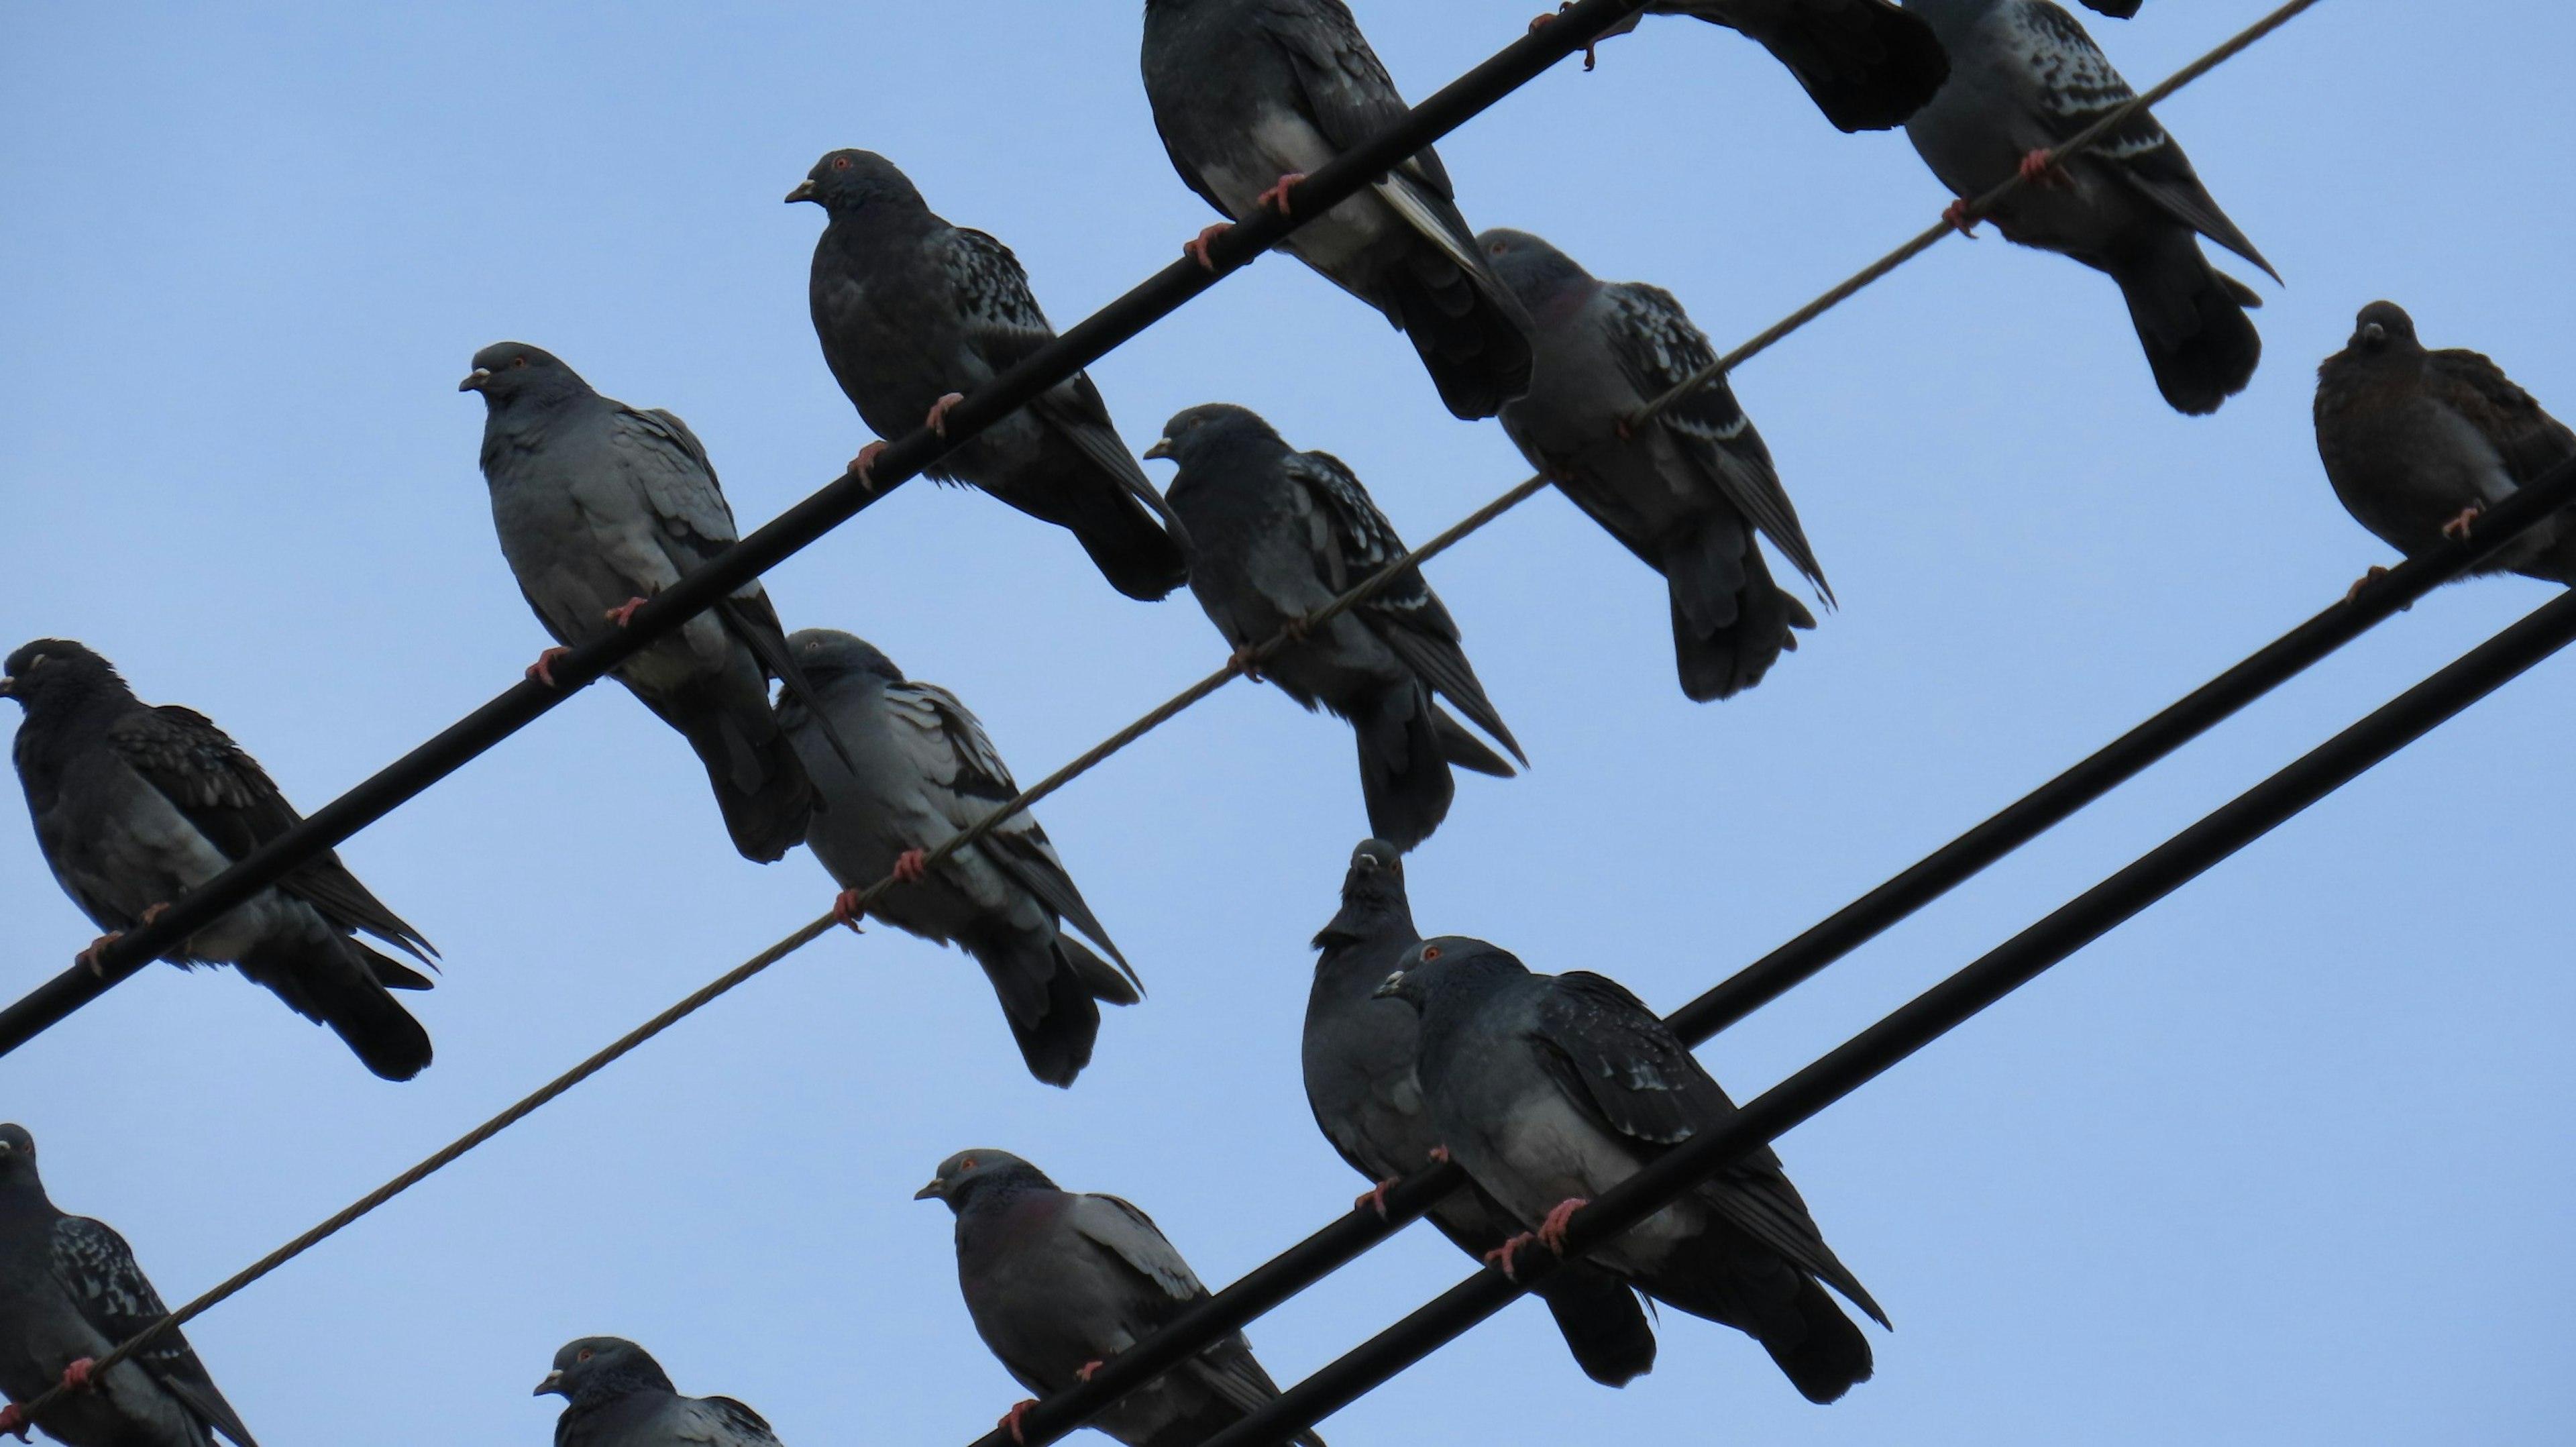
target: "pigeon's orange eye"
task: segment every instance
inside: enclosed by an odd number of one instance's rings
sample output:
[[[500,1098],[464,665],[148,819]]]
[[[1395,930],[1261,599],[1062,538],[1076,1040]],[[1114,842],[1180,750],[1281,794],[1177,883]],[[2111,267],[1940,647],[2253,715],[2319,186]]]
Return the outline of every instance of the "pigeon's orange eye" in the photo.
[[[972,1171],[978,1166],[974,1158],[969,1157],[960,1162],[959,1168],[961,1172]]]
[[[1441,956],[1442,951],[1436,946],[1425,946],[1421,953],[1421,959],[1426,963],[1435,960]]]
[[[528,358],[524,355],[518,355],[512,360],[511,365],[514,368],[523,368],[528,365]]]
[[[833,165],[834,170],[847,170],[851,164],[848,156],[834,158]]]
[[[589,1349],[583,1349],[578,1354],[578,1360],[585,1361],[590,1360],[594,1353]]]

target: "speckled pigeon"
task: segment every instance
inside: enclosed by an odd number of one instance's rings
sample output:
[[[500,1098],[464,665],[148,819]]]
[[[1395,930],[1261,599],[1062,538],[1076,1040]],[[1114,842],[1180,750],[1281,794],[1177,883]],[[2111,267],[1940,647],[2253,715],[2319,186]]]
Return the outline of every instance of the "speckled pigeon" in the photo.
[[[1422,1169],[1439,1143],[1424,1113],[1414,1067],[1418,1034],[1416,1014],[1401,1002],[1377,999],[1373,993],[1420,940],[1411,918],[1400,852],[1383,840],[1366,840],[1355,848],[1342,889],[1342,908],[1313,941],[1320,951],[1303,1027],[1301,1057],[1306,1094],[1318,1125],[1347,1163],[1380,1186],[1360,1199],[1378,1199],[1385,1184]],[[1652,1369],[1656,1338],[1632,1290],[1619,1277],[1587,1262],[1573,1262],[1536,1285],[1580,1367],[1595,1380],[1616,1387]],[[1436,1229],[1476,1257],[1503,1245],[1520,1225],[1481,1188],[1471,1184],[1446,1198],[1428,1214]]]
[[[1925,22],[1888,0],[1659,0],[1604,33],[1602,39],[1632,31],[1646,14],[1689,16],[1734,30],[1759,43],[1794,74],[1829,121],[1845,132],[1886,129],[1899,125],[1931,99],[1949,73],[1948,55]],[[1537,23],[1552,21],[1555,15],[1542,15]]]
[[[1977,198],[2018,172],[2033,179],[1997,206],[1992,218],[2010,241],[2063,254],[2106,273],[2119,285],[2160,391],[2171,406],[2188,414],[2209,414],[2248,384],[2259,360],[2262,343],[2245,309],[2261,305],[2256,292],[2210,265],[2196,237],[2207,237],[2278,279],[2277,273],[2212,199],[2178,144],[2145,112],[2106,140],[2077,156],[2053,157],[2051,151],[2135,95],[2077,20],[2049,0],[1905,0],[1907,8],[1929,20],[1951,54],[1952,78],[1906,125],[1911,141],[1938,178],[1962,198]]]
[[[1508,953],[1479,940],[1447,936],[1416,946],[1378,992],[1416,1006],[1421,1015],[1417,1071],[1434,1132],[1470,1176],[1536,1232],[1495,1254],[1507,1273],[1519,1251],[1558,1249],[1571,1212],[1734,1112],[1730,1099],[1665,1024],[1619,984],[1591,973],[1536,975]],[[1773,1151],[1758,1149],[1656,1216],[1590,1254],[1660,1302],[1755,1336],[1802,1394],[1821,1404],[1872,1375],[1871,1344],[1824,1290],[1828,1284],[1885,1326],[1885,1315],[1825,1242]]]
[[[785,199],[824,206],[830,219],[814,251],[810,284],[811,317],[828,366],[868,427],[890,440],[926,424],[943,432],[946,409],[1055,338],[1018,259],[987,233],[952,225],[930,210],[909,178],[880,154],[839,149],[823,157]],[[1116,431],[1101,395],[1087,375],[1078,373],[939,459],[929,476],[973,485],[1028,515],[1070,529],[1111,585],[1128,596],[1151,601],[1169,594],[1185,577],[1181,553],[1160,522],[1162,503]],[[864,473],[885,444],[873,442],[850,466]]]
[[[2371,532],[2410,557],[2434,548],[2444,536],[2468,536],[2478,514],[2576,452],[2576,432],[2550,415],[2485,355],[2462,349],[2426,350],[2408,313],[2394,303],[2379,300],[2361,309],[2348,347],[2321,364],[2314,409],[2318,448],[2330,481],[2347,510]],[[2531,528],[2480,571],[2516,571],[2546,581],[2576,585],[2576,509],[2569,508]]]
[[[933,684],[911,681],[875,647],[847,633],[816,629],[796,633],[789,644],[816,692],[816,704],[782,697],[778,716],[815,781],[821,799],[807,838],[817,857],[847,892],[835,907],[848,923],[856,892],[892,873],[903,878],[868,912],[917,936],[960,945],[987,973],[1032,1075],[1046,1083],[1068,1087],[1091,1058],[1100,1023],[1099,1001],[1131,1005],[1140,999],[1138,981],[1085,902],[1036,819],[1023,811],[928,873],[922,857],[1015,797],[1017,786],[976,718],[953,694]],[[819,728],[818,708],[850,744],[848,764],[835,756]],[[1106,963],[1062,929],[1067,920],[1117,962]]]
[[[1002,1151],[969,1149],[949,1157],[915,1199],[941,1199],[953,1211],[961,1292],[979,1335],[1014,1379],[1032,1393],[1064,1391],[1210,1293],[1144,1212],[1113,1195],[1063,1192],[1038,1168]],[[1091,1418],[1090,1424],[1131,1447],[1194,1447],[1280,1394],[1237,1331]],[[1028,1402],[1021,1402],[1002,1419],[1015,1439]],[[1314,1432],[1290,1439],[1304,1447],[1324,1447]]]
[[[642,603],[736,541],[735,522],[703,445],[679,417],[659,409],[637,409],[602,395],[552,354],[522,343],[502,341],[478,352],[460,389],[480,392],[488,408],[481,458],[501,547],[524,595],[548,632],[563,646],[587,644],[620,628]],[[639,700],[687,739],[705,767],[733,843],[744,858],[773,862],[802,838],[813,795],[807,777],[770,715],[767,683],[775,676],[798,688],[780,621],[757,579],[620,665],[614,674]],[[529,673],[548,682],[560,648],[547,651]]]
[[[554,1430],[555,1447],[779,1447],[779,1441],[765,1420],[744,1403],[722,1396],[696,1398],[679,1395],[670,1378],[650,1354],[633,1342],[613,1337],[588,1337],[567,1343],[553,1358],[553,1367],[535,1388],[534,1395],[560,1395],[567,1401]]]
[[[1156,125],[1180,178],[1220,212],[1239,222],[1287,204],[1286,186],[1391,125],[1407,107],[1342,0],[1147,0],[1141,66]],[[1481,261],[1436,151],[1427,148],[1289,237],[1285,249],[1382,313],[1411,338],[1447,408],[1460,419],[1486,418],[1528,385],[1530,358],[1525,317]],[[1191,245],[1200,259],[1220,224]]]
[[[1350,469],[1327,453],[1294,451],[1261,417],[1241,407],[1211,403],[1176,413],[1147,457],[1173,460],[1180,468],[1167,494],[1188,533],[1191,590],[1238,655],[1271,639],[1408,551]],[[1461,649],[1459,629],[1415,568],[1264,665],[1268,678],[1309,710],[1321,707],[1352,723],[1357,740],[1363,796],[1372,832],[1408,850],[1430,835],[1446,815],[1453,793],[1450,764],[1502,777],[1513,770],[1433,701],[1435,691],[1526,763]]]
[[[1758,683],[1783,651],[1797,647],[1793,629],[1816,626],[1808,608],[1775,584],[1755,535],[1766,536],[1828,601],[1832,595],[1764,444],[1721,375],[1680,397],[1640,432],[1630,423],[1645,405],[1714,362],[1714,350],[1669,292],[1643,283],[1602,283],[1549,243],[1528,233],[1496,229],[1478,239],[1533,317],[1537,356],[1531,391],[1504,408],[1501,423],[1528,460],[1635,555],[1666,578],[1678,671],[1684,694],[1697,701],[1725,698]]]
[[[166,1330],[126,1361],[98,1374],[93,1362],[167,1315],[168,1309],[138,1266],[125,1239],[102,1221],[64,1214],[51,1203],[37,1170],[35,1142],[25,1127],[0,1124],[0,1388],[13,1402],[0,1410],[0,1433],[24,1434],[30,1422],[20,1405],[61,1384],[66,1391],[31,1423],[68,1447],[211,1447],[214,1431],[241,1447],[258,1447],[179,1329]]]
[[[12,749],[40,846],[59,884],[106,935],[81,955],[88,962],[108,941],[157,917],[162,909],[301,821],[262,766],[203,715],[177,705],[144,705],[107,661],[76,641],[36,639],[7,656],[0,689],[26,708]],[[375,897],[327,850],[188,939],[164,958],[183,967],[228,962],[305,1017],[330,1026],[369,1069],[385,1079],[410,1079],[432,1063],[432,1041],[387,989],[428,989],[431,980],[354,939],[360,931],[428,963],[435,954],[425,939]]]

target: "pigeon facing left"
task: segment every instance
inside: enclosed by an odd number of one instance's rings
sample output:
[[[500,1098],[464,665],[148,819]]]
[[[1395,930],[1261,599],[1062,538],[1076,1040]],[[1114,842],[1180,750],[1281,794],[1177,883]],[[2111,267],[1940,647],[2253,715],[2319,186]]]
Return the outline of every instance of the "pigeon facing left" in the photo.
[[[987,233],[953,225],[931,211],[910,179],[885,157],[859,149],[828,153],[785,200],[816,202],[830,217],[813,255],[809,307],[827,365],[867,426],[884,438],[897,438],[925,424],[943,433],[946,409],[1055,338],[1019,262],[1009,249]],[[1031,516],[1070,530],[1114,588],[1139,600],[1159,600],[1183,582],[1183,557],[1161,522],[1162,503],[1118,435],[1097,387],[1079,372],[938,459],[930,476],[968,484]],[[851,466],[862,474],[885,445],[873,442]]]
[[[85,960],[115,937],[151,921],[167,906],[301,821],[262,766],[203,715],[177,705],[144,705],[107,661],[76,641],[36,639],[8,655],[0,689],[26,709],[12,750],[41,848],[59,884],[107,936],[82,953]],[[432,1041],[388,989],[428,989],[430,979],[358,942],[360,931],[428,963],[434,954],[426,940],[362,886],[333,853],[325,851],[191,937],[165,958],[182,966],[228,962],[305,1017],[330,1026],[369,1069],[385,1079],[408,1080],[432,1063]]]
[[[1795,76],[1830,122],[1843,131],[1884,130],[1901,124],[1934,96],[1949,73],[1948,56],[1928,25],[1889,0],[1658,0],[1602,34],[1604,39],[1633,30],[1645,14],[1689,16],[1736,31],[1762,45]]]
[[[1417,946],[1378,992],[1413,1005],[1422,1015],[1417,1071],[1433,1129],[1468,1175],[1538,1231],[1495,1255],[1507,1273],[1521,1250],[1561,1250],[1571,1212],[1735,1112],[1731,1100],[1666,1025],[1623,987],[1596,974],[1535,975],[1515,957],[1483,941],[1449,936]],[[1622,1273],[1655,1300],[1753,1335],[1803,1395],[1821,1404],[1872,1375],[1871,1344],[1825,1291],[1828,1285],[1885,1326],[1886,1316],[1825,1242],[1775,1155],[1767,1146],[1742,1159],[1644,1223],[1592,1252],[1591,1259]]]
[[[1241,407],[1212,403],[1176,413],[1147,455],[1180,466],[1168,495],[1187,532],[1192,592],[1240,658],[1408,552],[1351,470],[1327,453],[1294,451],[1261,417]],[[1526,763],[1462,651],[1459,628],[1416,569],[1412,569],[1265,664],[1267,677],[1309,710],[1321,707],[1352,723],[1357,741],[1363,795],[1372,833],[1408,850],[1432,833],[1448,812],[1454,789],[1450,764],[1504,777],[1513,770],[1433,701],[1435,691]]]
[[[64,1214],[51,1203],[37,1170],[35,1143],[25,1127],[0,1124],[0,1389],[13,1401],[0,1409],[0,1433],[24,1434],[30,1424],[70,1447],[211,1447],[216,1431],[239,1447],[258,1447],[178,1329],[163,1331],[133,1357],[100,1374],[94,1361],[167,1315],[166,1307],[116,1230],[97,1220]],[[31,1422],[18,1404],[59,1385],[67,1390]]]
[[[767,1422],[747,1405],[723,1396],[696,1398],[679,1395],[669,1377],[651,1355],[635,1343],[615,1337],[589,1337],[567,1343],[553,1358],[553,1367],[535,1388],[534,1395],[560,1395],[568,1403],[558,1417],[554,1435],[555,1447],[781,1447]]]
[[[2019,172],[2029,181],[1997,205],[1991,219],[2015,243],[2061,253],[2109,275],[2120,287],[2160,391],[2172,408],[2187,414],[2210,414],[2249,383],[2259,361],[2262,342],[2245,310],[2261,304],[2257,293],[2211,266],[2197,242],[2203,235],[2278,279],[2278,275],[2211,197],[2180,147],[2147,112],[2080,155],[2055,156],[2054,149],[2136,96],[2078,21],[2050,0],[1905,0],[1908,9],[1930,21],[1951,56],[1951,77],[1935,98],[1906,124],[1910,140],[1935,175],[1960,198],[1977,198]]]
[[[1236,223],[1287,205],[1288,186],[1392,124],[1407,107],[1343,0],[1146,0],[1141,64],[1157,129],[1183,182]],[[1428,147],[1288,237],[1284,248],[1382,313],[1411,339],[1449,411],[1464,420],[1488,417],[1528,385],[1530,356],[1525,317],[1481,261],[1438,154]],[[1200,260],[1220,224],[1191,245]]]
[[[949,1157],[915,1199],[940,1199],[953,1211],[961,1293],[979,1335],[1014,1379],[1029,1391],[1049,1395],[1069,1388],[1210,1293],[1144,1212],[1114,1196],[1065,1192],[1035,1166],[1002,1151],[968,1150]],[[1089,1423],[1130,1447],[1194,1447],[1280,1395],[1237,1331],[1099,1413]],[[1002,1420],[1016,1441],[1027,1402],[1016,1404]],[[1305,1431],[1292,1439],[1302,1447],[1324,1447],[1319,1436]]]

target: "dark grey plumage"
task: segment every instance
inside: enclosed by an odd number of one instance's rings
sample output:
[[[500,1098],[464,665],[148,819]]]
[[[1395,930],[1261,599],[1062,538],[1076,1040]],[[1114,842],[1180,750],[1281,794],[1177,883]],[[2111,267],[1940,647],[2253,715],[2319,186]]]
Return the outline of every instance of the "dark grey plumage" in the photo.
[[[1049,1395],[1075,1385],[1088,1366],[1109,1361],[1210,1293],[1144,1212],[1115,1196],[1063,1192],[1039,1169],[1003,1151],[968,1150],[949,1157],[915,1199],[940,1199],[953,1211],[961,1292],[978,1333],[1012,1377],[1033,1393]],[[1194,1447],[1280,1394],[1237,1331],[1104,1410],[1089,1423],[1131,1447]],[[1306,1431],[1291,1439],[1304,1447],[1323,1447],[1320,1437]]]
[[[556,1421],[555,1447],[781,1447],[769,1424],[747,1405],[723,1396],[696,1398],[679,1395],[667,1374],[649,1353],[633,1342],[613,1337],[588,1337],[569,1342],[554,1355],[553,1367],[535,1388],[535,1395],[561,1395],[567,1404]]]
[[[21,1404],[64,1382],[67,1368],[87,1365],[159,1320],[169,1310],[138,1266],[125,1239],[103,1222],[62,1213],[49,1199],[38,1172],[34,1139],[22,1126],[0,1124],[0,1392]],[[258,1447],[179,1330],[164,1331],[134,1356],[61,1396],[32,1423],[68,1447],[210,1447],[216,1431],[240,1447]],[[0,1432],[23,1432],[27,1423],[19,1406],[0,1408]]]
[[[2259,361],[2262,343],[2245,309],[2261,305],[2257,293],[2211,266],[2196,238],[2203,235],[2279,279],[2273,269],[2210,196],[2183,151],[2150,115],[2141,113],[2096,148],[2057,160],[2039,182],[2016,189],[1991,218],[2016,243],[2062,253],[2108,274],[2120,287],[2161,393],[2176,410],[2208,414],[2248,384]],[[2135,95],[2077,20],[2049,0],[1905,0],[1906,8],[1928,19],[1951,55],[1951,78],[1934,99],[1907,123],[1909,138],[1939,179],[1961,197],[1979,197],[2014,174],[2028,155],[2057,147]]]
[[[815,691],[816,704],[782,697],[778,717],[815,781],[821,799],[807,836],[817,858],[847,890],[863,888],[889,875],[908,851],[930,851],[996,811],[1019,791],[976,717],[943,687],[910,680],[874,646],[843,632],[805,629],[788,641]],[[1023,811],[922,879],[895,885],[869,912],[913,934],[964,948],[988,976],[1032,1075],[1052,1085],[1069,1086],[1091,1057],[1100,1022],[1099,1001],[1130,1005],[1142,998],[1131,970],[1089,909],[1035,817]],[[821,730],[828,718],[849,746],[848,762],[835,756]],[[1068,920],[1117,962],[1106,963],[1063,930]]]
[[[1527,459],[1643,562],[1666,577],[1678,672],[1685,695],[1700,701],[1729,697],[1760,682],[1780,654],[1797,646],[1793,629],[1816,626],[1806,607],[1775,584],[1755,535],[1766,536],[1829,601],[1832,595],[1764,444],[1721,375],[1679,398],[1641,431],[1628,422],[1647,404],[1714,362],[1715,352],[1669,292],[1641,283],[1603,283],[1540,237],[1499,228],[1482,234],[1479,242],[1532,317],[1537,356],[1530,393],[1506,406],[1500,421]]]
[[[522,343],[502,342],[479,351],[460,390],[478,391],[488,407],[481,458],[501,547],[526,599],[550,635],[567,648],[603,638],[621,625],[612,615],[632,599],[650,598],[736,541],[735,522],[703,445],[680,418],[666,411],[637,409],[602,395],[552,354]],[[688,741],[705,767],[733,843],[747,859],[771,863],[801,839],[813,799],[810,783],[771,715],[767,686],[773,677],[797,687],[779,618],[756,579],[617,667],[615,677]]]
[[[1433,1129],[1470,1176],[1525,1223],[1542,1224],[1565,1202],[1595,1198],[1735,1111],[1729,1098],[1666,1025],[1616,982],[1588,973],[1535,975],[1510,954],[1482,941],[1449,936],[1417,946],[1379,991],[1421,1011],[1418,1076]],[[1828,1403],[1872,1374],[1871,1345],[1824,1290],[1828,1284],[1883,1325],[1887,1317],[1828,1247],[1773,1152],[1764,1147],[1591,1255],[1658,1301],[1754,1335],[1805,1397]]]
[[[1414,1067],[1418,1034],[1416,1013],[1400,1002],[1375,998],[1377,988],[1420,940],[1410,913],[1401,854],[1385,840],[1366,840],[1355,849],[1342,889],[1340,910],[1315,938],[1319,954],[1304,1022],[1300,1059],[1307,1096],[1318,1126],[1348,1164],[1381,1185],[1421,1169],[1440,1142],[1424,1113]],[[1656,1338],[1633,1292],[1619,1277],[1584,1261],[1551,1274],[1537,1286],[1579,1366],[1596,1381],[1617,1387],[1652,1369]],[[1472,1184],[1446,1198],[1428,1214],[1435,1227],[1462,1249],[1477,1257],[1501,1246],[1520,1224],[1486,1192]]]
[[[1882,130],[1901,124],[1936,94],[1950,70],[1947,54],[1926,23],[1887,0],[1660,0],[1605,33],[1604,38],[1633,30],[1644,14],[1683,15],[1735,30],[1760,44],[1793,73],[1828,119],[1842,131]]]
[[[0,688],[26,708],[12,751],[40,846],[60,886],[102,930],[123,934],[301,821],[261,766],[203,715],[175,705],[145,706],[105,659],[75,641],[37,639],[8,655]],[[370,1070],[386,1079],[409,1079],[431,1064],[428,1034],[387,991],[430,988],[430,979],[358,942],[360,931],[428,963],[435,954],[426,940],[363,887],[332,852],[324,852],[196,934],[165,958],[182,966],[227,962],[307,1018],[330,1026]]]
[[[2376,536],[2411,557],[2438,546],[2446,532],[2474,531],[2474,516],[2576,453],[2576,432],[2549,414],[2485,355],[2461,349],[2426,350],[2408,313],[2394,303],[2379,300],[2361,309],[2349,345],[2321,364],[2314,409],[2317,444],[2329,479],[2347,510]],[[2576,585],[2576,509],[2568,509],[2528,530],[2480,571],[2516,571],[2551,582]]]
[[[972,393],[1055,338],[1016,256],[989,234],[952,225],[931,211],[911,181],[884,156],[841,149],[825,156],[786,199],[823,205],[830,221],[816,245],[809,284],[812,319],[827,364],[868,427],[886,439],[898,438],[923,425],[944,395]],[[1132,598],[1159,600],[1184,581],[1182,553],[1159,521],[1163,505],[1116,431],[1096,386],[1078,373],[939,459],[929,475],[975,486],[1026,514],[1071,530],[1112,586]]]
[[[2084,4],[2091,10],[2109,17],[2125,19],[2134,17],[2141,7],[2142,0],[2083,0]]]
[[[1146,0],[1142,73],[1158,132],[1181,178],[1221,213],[1241,222],[1264,208],[1264,196],[1286,176],[1308,174],[1392,124],[1407,107],[1342,0]],[[1530,360],[1525,318],[1480,260],[1437,153],[1428,148],[1292,235],[1283,246],[1332,281],[1378,309],[1412,340],[1445,404],[1460,419],[1486,418],[1527,386]]]
[[[1326,453],[1294,451],[1262,418],[1242,407],[1211,403],[1176,413],[1147,457],[1173,460],[1180,469],[1167,493],[1187,532],[1191,589],[1220,632],[1239,649],[1259,645],[1406,554],[1404,545],[1348,467]],[[1450,764],[1504,777],[1513,770],[1437,705],[1435,691],[1526,764],[1461,649],[1459,629],[1416,570],[1412,569],[1265,665],[1265,675],[1309,710],[1321,707],[1350,722],[1356,733],[1363,793],[1372,832],[1408,850],[1428,836],[1447,814],[1453,791]]]

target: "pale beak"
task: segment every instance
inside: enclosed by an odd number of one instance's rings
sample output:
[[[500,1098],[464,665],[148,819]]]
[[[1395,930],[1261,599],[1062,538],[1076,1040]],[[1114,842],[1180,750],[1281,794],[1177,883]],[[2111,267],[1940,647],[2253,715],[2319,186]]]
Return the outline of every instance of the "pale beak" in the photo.
[[[944,1199],[947,1193],[947,1184],[942,1180],[934,1179],[915,1193],[913,1199],[917,1200],[932,1199]]]
[[[1399,970],[1389,975],[1372,993],[1372,999],[1382,999],[1394,997],[1405,979],[1405,973]]]
[[[478,367],[458,383],[457,391],[481,391],[494,376],[490,370]]]
[[[1141,454],[1145,460],[1172,460],[1176,456],[1170,439],[1166,437],[1158,440]]]
[[[0,697],[13,696],[16,679],[10,676],[0,676]],[[6,1150],[5,1145],[0,1145],[0,1150]]]
[[[532,1395],[562,1394],[562,1371],[556,1370],[548,1373],[535,1388]]]
[[[809,178],[798,183],[784,198],[785,202],[790,203],[813,201],[817,199],[815,182]]]
[[[2364,325],[2359,334],[2359,339],[2368,344],[2376,344],[2385,340],[2387,334],[2383,325],[2375,322]]]

